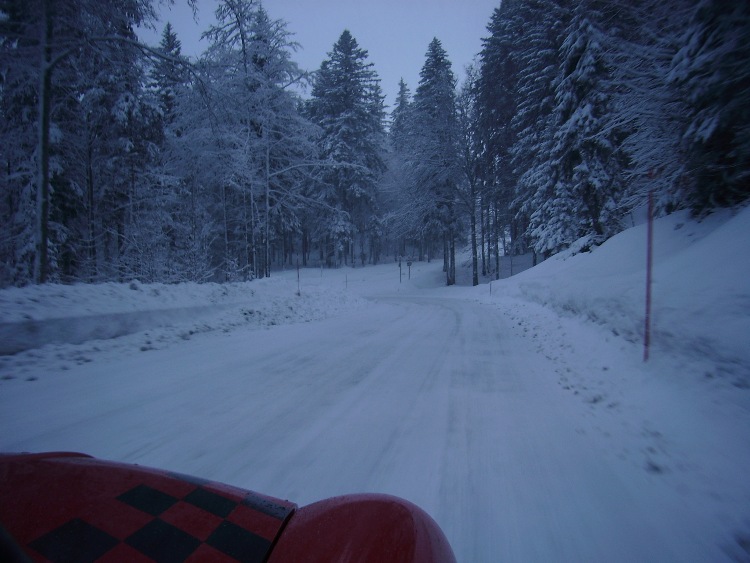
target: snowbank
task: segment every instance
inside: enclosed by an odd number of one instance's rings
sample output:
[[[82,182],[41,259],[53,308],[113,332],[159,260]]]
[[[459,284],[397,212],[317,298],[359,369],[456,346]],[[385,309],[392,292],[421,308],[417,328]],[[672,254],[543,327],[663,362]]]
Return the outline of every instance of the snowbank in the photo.
[[[0,290],[0,355],[12,354],[52,344],[78,344],[93,340],[104,340],[161,328],[158,338],[165,339],[170,332],[184,339],[195,333],[216,330],[227,330],[236,326],[250,324],[265,326],[321,319],[360,303],[357,297],[329,288],[313,285],[298,294],[296,283],[289,279],[268,278],[251,282],[224,284],[205,284],[187,283],[174,285],[130,283],[79,284],[67,286],[52,284]]]
[[[750,252],[747,245],[750,240],[750,207],[735,211],[720,211],[699,222],[691,219],[687,212],[679,212],[654,221],[654,248],[652,342],[655,352],[674,354],[705,363],[706,375],[732,374],[738,386],[750,385]],[[642,341],[644,330],[647,226],[642,223],[621,233],[591,251],[575,254],[571,251],[564,252],[510,279],[499,282],[501,290],[497,294],[517,296],[537,302],[563,313],[581,315],[603,325],[617,335],[632,341]]]

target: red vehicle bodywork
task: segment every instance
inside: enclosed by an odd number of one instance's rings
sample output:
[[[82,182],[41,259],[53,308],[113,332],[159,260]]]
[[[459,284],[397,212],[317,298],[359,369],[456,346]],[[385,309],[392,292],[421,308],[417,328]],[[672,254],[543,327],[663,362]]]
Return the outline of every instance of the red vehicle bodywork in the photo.
[[[454,554],[440,528],[424,511],[403,499],[379,494],[350,495],[328,499],[300,508],[293,503],[219,483],[140,466],[103,461],[78,453],[48,453],[40,454],[0,455],[0,522],[5,531],[0,547],[0,559],[13,558],[40,561],[170,561],[327,562],[455,562]]]

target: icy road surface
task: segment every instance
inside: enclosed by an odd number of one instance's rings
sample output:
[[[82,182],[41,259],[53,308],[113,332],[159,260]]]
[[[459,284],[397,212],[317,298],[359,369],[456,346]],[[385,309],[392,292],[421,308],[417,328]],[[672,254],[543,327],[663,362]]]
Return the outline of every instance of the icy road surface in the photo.
[[[733,521],[721,521],[722,504],[711,504],[724,492],[711,474],[691,477],[689,449],[673,443],[646,406],[628,400],[628,385],[617,386],[626,377],[640,377],[637,347],[605,340],[598,330],[573,319],[562,319],[538,306],[512,301],[494,307],[469,299],[455,299],[441,284],[439,264],[416,269],[414,281],[402,284],[382,283],[356,288],[355,273],[345,280],[347,290],[370,294],[368,304],[336,317],[307,323],[199,334],[157,350],[101,350],[83,364],[53,375],[40,366],[34,380],[3,381],[0,390],[0,449],[4,451],[76,450],[104,458],[155,466],[218,480],[304,504],[335,495],[354,492],[383,492],[405,497],[426,509],[441,525],[461,562],[527,561],[707,561],[725,558]],[[394,273],[393,265],[372,271]],[[689,411],[679,423],[689,425]]]

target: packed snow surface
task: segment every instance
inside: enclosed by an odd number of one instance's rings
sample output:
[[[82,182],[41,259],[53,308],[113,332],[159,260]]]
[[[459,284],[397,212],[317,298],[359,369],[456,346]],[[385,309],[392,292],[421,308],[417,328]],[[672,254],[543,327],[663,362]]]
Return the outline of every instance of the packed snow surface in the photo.
[[[446,288],[440,262],[413,264],[409,273],[392,262],[375,267],[275,272],[270,279],[231,285],[166,285],[118,284],[31,287],[0,292],[0,451],[77,450],[103,458],[164,468],[233,484],[304,504],[337,494],[378,491],[403,496],[425,508],[445,531],[460,561],[743,561],[750,555],[750,209],[715,214],[699,223],[680,213],[661,219],[655,224],[653,342],[649,363],[643,363],[646,227],[640,223],[590,252],[566,252],[510,279]]]

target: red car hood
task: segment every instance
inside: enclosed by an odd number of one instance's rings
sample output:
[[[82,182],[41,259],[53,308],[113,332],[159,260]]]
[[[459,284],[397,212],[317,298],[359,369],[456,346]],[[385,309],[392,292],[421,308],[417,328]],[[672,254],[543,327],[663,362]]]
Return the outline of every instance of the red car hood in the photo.
[[[103,461],[78,453],[0,454],[0,522],[7,532],[0,553],[14,554],[21,561],[27,556],[39,561],[218,561],[279,562],[283,561],[430,562],[456,561],[447,541],[436,523],[423,511],[407,501],[384,495],[351,495],[326,500],[301,508],[290,502],[203,479],[139,466]]]

